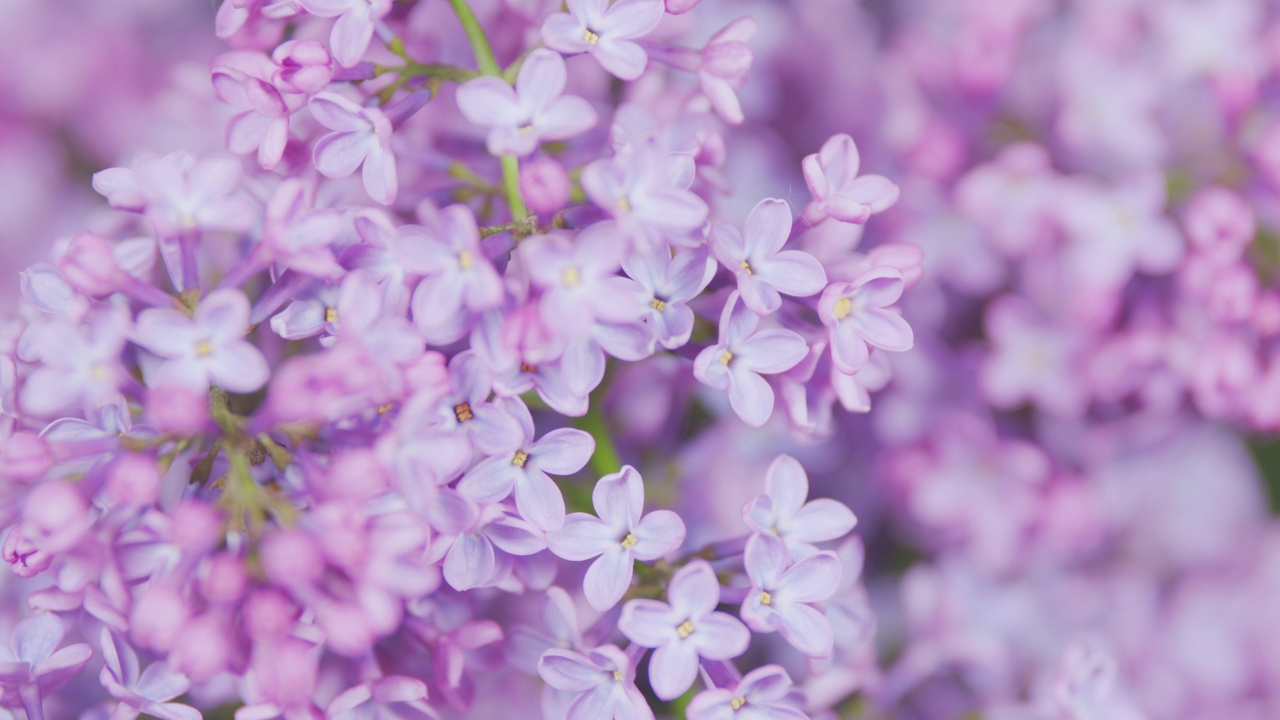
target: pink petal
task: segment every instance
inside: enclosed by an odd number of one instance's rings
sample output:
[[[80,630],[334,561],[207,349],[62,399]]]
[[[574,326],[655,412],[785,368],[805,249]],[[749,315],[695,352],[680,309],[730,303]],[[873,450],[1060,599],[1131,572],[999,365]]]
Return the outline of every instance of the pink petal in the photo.
[[[318,141],[313,150],[313,163],[318,171],[330,178],[341,178],[349,176],[357,170],[370,153],[376,141],[372,135],[366,132],[337,132],[325,136]]]
[[[747,425],[754,427],[763,426],[768,420],[774,407],[774,393],[768,382],[751,370],[741,366],[736,370],[730,370],[729,400],[732,408]]]
[[[658,510],[648,514],[634,527],[633,532],[639,541],[630,551],[635,558],[646,562],[658,559],[670,553],[679,547],[685,539],[686,531],[684,523],[676,513],[666,510]]]
[[[777,457],[768,468],[766,476],[766,491],[772,501],[778,519],[788,519],[795,515],[805,503],[809,490],[809,483],[804,469],[794,457],[784,454]]]
[[[455,93],[459,109],[468,120],[476,124],[515,127],[523,120],[514,90],[505,81],[495,77],[481,77],[462,84]]]

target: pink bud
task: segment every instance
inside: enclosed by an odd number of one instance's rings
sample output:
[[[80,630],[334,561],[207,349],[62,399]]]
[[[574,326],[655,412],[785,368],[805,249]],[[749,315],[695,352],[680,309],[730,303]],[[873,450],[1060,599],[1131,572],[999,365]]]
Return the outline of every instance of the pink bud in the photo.
[[[324,494],[326,498],[361,500],[377,495],[387,487],[387,479],[382,467],[373,451],[368,449],[358,449],[345,452],[335,457],[327,477],[324,481]]]
[[[1273,337],[1280,334],[1280,296],[1272,292],[1260,294],[1255,305],[1253,324],[1258,333],[1264,337]]]
[[[909,288],[919,281],[923,275],[923,267],[924,251],[916,245],[905,243],[886,243],[871,250],[868,254],[868,266],[873,267],[884,265],[890,266],[902,272],[905,286]]]
[[[173,648],[169,660],[175,669],[187,675],[192,682],[199,683],[209,680],[227,669],[230,664],[233,649],[231,644],[234,634],[214,613],[206,613],[185,626],[180,634],[174,639]]]
[[[568,175],[560,163],[550,157],[541,157],[523,165],[520,169],[520,190],[529,208],[538,215],[550,215],[565,207],[569,200],[571,189],[571,184]]]
[[[1253,240],[1256,230],[1256,220],[1252,207],[1239,195],[1225,188],[1213,186],[1199,192],[1189,201],[1184,217],[1184,226],[1192,245],[1220,263],[1236,260]]]
[[[185,552],[194,555],[202,555],[216,548],[223,538],[223,520],[219,512],[207,505],[196,501],[186,501],[173,512],[169,535],[172,542]]]
[[[1235,263],[1219,270],[1206,298],[1210,312],[1223,320],[1230,321],[1239,321],[1247,319],[1253,314],[1258,290],[1258,283],[1256,275],[1250,266]]]
[[[153,457],[136,453],[128,453],[116,459],[109,468],[106,484],[106,492],[120,504],[135,507],[148,506],[155,502],[159,494],[161,476],[158,464]]]
[[[699,4],[700,0],[665,0],[665,9],[668,14],[675,15],[679,15],[689,11]]]
[[[249,636],[255,639],[283,636],[291,630],[299,610],[283,593],[273,590],[260,590],[253,593],[246,602],[244,612],[244,627]]]
[[[41,477],[53,467],[53,460],[48,445],[36,434],[28,432],[17,432],[0,444],[0,476],[20,480],[31,480]]]
[[[312,40],[294,40],[280,44],[272,54],[272,59],[281,68],[273,79],[286,92],[314,94],[326,88],[333,76],[333,70],[330,54],[323,44]]]
[[[106,239],[91,232],[84,232],[74,237],[59,262],[58,267],[64,278],[75,288],[86,295],[94,297],[101,297],[113,293],[116,289],[121,272],[115,259],[111,244]]]
[[[37,486],[28,497],[23,514],[27,537],[37,546],[44,550],[55,553],[69,549],[77,543],[91,523],[87,513],[88,508],[80,493],[69,483],[62,481],[51,481]]]
[[[209,561],[202,583],[202,593],[206,599],[213,603],[229,605],[239,601],[246,591],[248,579],[241,560],[236,556],[226,552],[222,552],[212,557]]]
[[[324,562],[319,550],[308,534],[297,530],[280,530],[272,534],[264,541],[261,552],[262,565],[267,577],[273,582],[285,587],[296,587],[308,585],[320,578],[324,568]]]
[[[198,392],[180,384],[162,382],[148,390],[146,401],[147,415],[151,425],[161,432],[179,436],[190,436],[200,433],[210,421],[208,393]]]
[[[23,525],[19,524],[11,529],[0,548],[4,561],[8,563],[15,575],[25,578],[30,578],[49,568],[53,558],[53,554],[37,548],[26,536],[26,531]]]
[[[157,583],[147,587],[137,599],[130,617],[130,628],[131,636],[138,645],[163,653],[168,651],[183,631],[189,617],[189,609],[186,602],[177,588],[165,583]]]

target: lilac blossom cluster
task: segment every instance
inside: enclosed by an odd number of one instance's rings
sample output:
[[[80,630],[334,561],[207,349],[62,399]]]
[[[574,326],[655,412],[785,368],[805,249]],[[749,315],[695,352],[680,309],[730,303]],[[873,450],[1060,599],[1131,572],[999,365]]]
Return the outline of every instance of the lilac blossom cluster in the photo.
[[[550,718],[807,718],[830,710],[805,688],[851,684],[844,653],[872,662],[872,626],[853,511],[837,499],[813,498],[802,462],[782,451],[742,482],[764,484],[730,529],[699,523],[694,501],[672,491],[694,472],[669,469],[627,438],[618,418],[646,415],[603,409],[608,400],[699,384],[698,401],[668,410],[663,425],[793,429],[798,436],[830,437],[843,411],[862,412],[890,378],[886,355],[912,349],[914,333],[895,305],[921,275],[921,253],[907,242],[821,254],[801,237],[814,225],[858,227],[899,200],[896,184],[862,171],[855,140],[839,132],[795,164],[811,194],[797,206],[773,196],[739,209],[737,180],[726,169],[758,24],[750,15],[728,21],[698,47],[678,42],[702,26],[696,0],[580,0],[473,9],[467,1],[223,0],[215,31],[234,48],[213,59],[208,78],[225,124],[225,151],[142,153],[92,175],[112,223],[58,240],[52,258],[21,273],[22,316],[8,325],[0,366],[0,549],[22,602],[0,653],[0,712],[17,717],[193,718],[231,712],[237,720],[487,716],[533,702]]]

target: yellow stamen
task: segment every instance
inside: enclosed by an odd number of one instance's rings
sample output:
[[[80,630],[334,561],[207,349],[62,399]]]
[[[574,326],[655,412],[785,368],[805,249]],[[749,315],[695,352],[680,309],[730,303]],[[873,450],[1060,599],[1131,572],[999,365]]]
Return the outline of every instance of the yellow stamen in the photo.
[[[196,344],[195,351],[197,356],[202,357],[207,357],[213,354],[213,346],[211,342],[206,340],[202,340]]]
[[[691,621],[687,620],[676,627],[678,635],[683,639],[687,638],[694,633],[695,628]]]
[[[748,261],[744,260],[739,263],[740,268],[747,274],[749,275],[753,274],[751,267]]]
[[[514,465],[522,468],[526,465],[528,458],[528,453],[521,450],[517,450],[514,456],[512,463]]]
[[[631,533],[628,533],[621,542],[621,546],[625,549],[632,549],[638,542],[638,537]]]
[[[833,305],[832,314],[835,320],[839,321],[849,316],[853,310],[853,303],[851,299],[847,297],[842,297]]]
[[[733,358],[734,355],[731,351],[727,350],[720,356],[720,361],[723,365],[728,366]]]
[[[624,679],[623,673],[619,670],[614,669],[613,674],[614,680],[617,682],[622,682]]]
[[[474,417],[473,413],[468,402],[464,402],[454,407],[454,411],[458,421],[463,422],[470,420]]]
[[[745,696],[740,696],[730,701],[731,709],[736,711],[745,705],[747,701]]]
[[[466,250],[458,252],[458,262],[461,269],[470,269],[474,264],[474,259],[471,253]]]
[[[90,371],[91,378],[98,381],[105,380],[108,376],[108,368],[103,364],[95,364]]]
[[[532,134],[534,129],[531,124],[527,124],[519,127],[518,132],[523,135],[527,135]]]
[[[394,409],[394,403],[389,403],[378,407],[376,412],[379,414],[385,414],[393,409]]]
[[[536,366],[525,362],[521,362],[520,368],[522,372],[532,373],[536,372],[537,368]]]
[[[574,266],[566,267],[563,273],[562,278],[565,285],[570,287],[575,286],[581,282],[581,275],[579,269]]]
[[[764,606],[768,606],[772,603],[772,598],[771,594],[767,591],[761,591],[760,604]]]
[[[623,212],[631,212],[632,208],[628,198],[624,197],[619,198],[616,204],[619,209]]]
[[[584,30],[583,39],[584,41],[593,46],[597,44],[600,38],[598,34],[588,29]]]
[[[665,302],[655,297],[655,298],[651,300],[650,306],[659,312],[665,311],[666,304]]]
[[[332,308],[326,308],[325,313],[325,322],[329,323],[333,323],[337,322],[338,318],[338,309],[330,307]]]

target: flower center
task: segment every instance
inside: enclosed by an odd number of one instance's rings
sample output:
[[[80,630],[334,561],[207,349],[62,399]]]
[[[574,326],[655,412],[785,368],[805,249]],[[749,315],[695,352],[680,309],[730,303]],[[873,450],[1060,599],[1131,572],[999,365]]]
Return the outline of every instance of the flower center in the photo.
[[[851,314],[853,310],[853,303],[851,299],[847,297],[842,297],[833,305],[832,314],[836,321],[843,320]]]
[[[537,368],[535,365],[530,364],[526,362],[521,362],[520,368],[521,372],[532,373],[536,372]]]
[[[740,696],[731,700],[730,706],[734,711],[738,710],[746,704],[747,700],[744,696]]]
[[[733,359],[734,355],[731,351],[725,350],[719,359],[721,363],[727,367]]]
[[[517,450],[515,453],[512,463],[514,465],[521,468],[525,467],[529,456],[525,451]]]
[[[456,417],[459,422],[464,422],[470,420],[474,417],[471,407],[468,402],[464,402],[455,406],[454,410]]]
[[[211,342],[207,340],[202,340],[197,343],[195,347],[195,352],[198,357],[207,357],[213,354],[213,346]]]
[[[529,135],[533,133],[534,129],[531,124],[526,124],[518,127],[518,132],[522,135]]]
[[[695,628],[691,621],[687,620],[677,626],[676,630],[681,639],[685,639],[694,633]]]
[[[460,269],[470,269],[474,264],[474,259],[471,253],[466,250],[458,252],[458,261]]]
[[[575,266],[569,266],[563,272],[563,281],[566,286],[572,287],[578,285],[581,281],[581,275],[579,269]]]
[[[650,305],[651,307],[659,312],[663,312],[665,310],[666,304],[664,301],[656,297],[651,300]]]
[[[744,260],[738,264],[742,271],[749,275],[753,274],[752,269],[748,261]]]
[[[621,540],[621,545],[624,549],[631,550],[638,542],[638,538],[633,533],[629,533]]]
[[[623,682],[624,678],[623,673],[619,670],[614,669],[613,672],[613,677],[616,682]]]
[[[620,211],[625,212],[631,212],[632,208],[628,198],[624,196],[619,198],[616,204]]]
[[[772,599],[772,595],[767,591],[762,590],[760,597],[760,605],[767,606],[771,605]]]
[[[337,322],[338,318],[338,309],[331,307],[330,308],[326,308],[324,316],[325,322],[329,323],[333,323]]]
[[[598,34],[589,29],[585,29],[583,35],[583,40],[594,47],[600,39]]]
[[[106,365],[100,363],[94,365],[90,372],[91,379],[98,381],[105,380],[108,376],[108,370]]]
[[[377,408],[377,414],[385,414],[391,411],[394,407],[394,403],[387,403]]]

